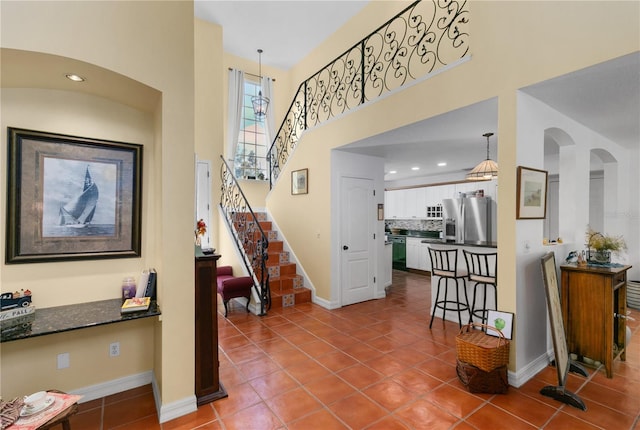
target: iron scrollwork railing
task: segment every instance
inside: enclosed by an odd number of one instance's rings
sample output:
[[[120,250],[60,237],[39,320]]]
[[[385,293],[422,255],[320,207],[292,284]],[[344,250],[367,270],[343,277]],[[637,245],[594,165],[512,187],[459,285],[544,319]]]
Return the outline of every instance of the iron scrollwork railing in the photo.
[[[269,285],[269,275],[266,263],[268,256],[268,239],[261,227],[258,219],[251,208],[234,175],[232,169],[221,155],[222,162],[221,171],[221,200],[220,204],[225,216],[224,217],[238,248],[243,256],[243,263],[254,280],[254,284],[260,297],[260,315],[265,315],[267,310],[271,308],[271,297]]]
[[[267,155],[270,168],[270,185],[272,186],[295,147],[302,133],[308,129],[370,101],[466,56],[469,51],[469,35],[466,29],[470,19],[466,0],[427,0],[413,3],[334,60],[300,85]]]

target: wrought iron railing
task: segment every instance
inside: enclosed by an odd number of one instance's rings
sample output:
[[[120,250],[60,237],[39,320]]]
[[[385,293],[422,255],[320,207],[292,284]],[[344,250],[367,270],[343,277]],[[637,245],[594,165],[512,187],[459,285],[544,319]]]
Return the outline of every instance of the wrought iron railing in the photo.
[[[466,56],[469,50],[467,26],[469,22],[469,14],[466,0],[427,0],[413,3],[330,63],[300,85],[267,155],[270,171],[270,186],[272,187],[296,145],[303,131],[370,101]]]
[[[269,285],[269,275],[266,263],[268,256],[268,239],[261,227],[258,219],[251,208],[234,175],[232,169],[221,155],[222,162],[221,169],[221,200],[220,205],[223,211],[225,219],[238,248],[242,255],[245,266],[254,280],[254,285],[260,297],[260,315],[265,315],[267,310],[271,308],[271,295]]]

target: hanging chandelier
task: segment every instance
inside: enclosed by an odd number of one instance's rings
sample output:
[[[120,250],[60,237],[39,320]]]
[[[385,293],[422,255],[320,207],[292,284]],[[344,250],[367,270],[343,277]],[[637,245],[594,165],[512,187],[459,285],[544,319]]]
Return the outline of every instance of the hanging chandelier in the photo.
[[[257,118],[262,118],[266,116],[267,108],[270,101],[268,97],[263,97],[261,89],[261,83],[262,79],[261,70],[261,55],[263,51],[262,49],[258,49],[257,51],[259,55],[259,69],[260,89],[257,96],[252,96],[251,100],[253,107],[254,113]]]
[[[489,139],[494,133],[489,132],[482,135],[487,138],[487,158],[475,167],[466,175],[466,179],[470,181],[474,181],[489,180],[498,176],[498,167],[497,163],[490,159],[489,154]]]

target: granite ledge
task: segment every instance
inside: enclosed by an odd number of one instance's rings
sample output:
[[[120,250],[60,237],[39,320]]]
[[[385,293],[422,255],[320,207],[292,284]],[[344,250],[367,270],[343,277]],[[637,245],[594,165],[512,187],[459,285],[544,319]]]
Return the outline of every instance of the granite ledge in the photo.
[[[47,308],[36,308],[35,312],[31,314],[29,319],[23,320],[20,324],[11,326],[4,322],[0,335],[0,342],[6,342],[58,333],[97,326],[122,322],[161,315],[160,309],[155,299],[151,304],[148,310],[121,314],[122,298],[113,299]]]

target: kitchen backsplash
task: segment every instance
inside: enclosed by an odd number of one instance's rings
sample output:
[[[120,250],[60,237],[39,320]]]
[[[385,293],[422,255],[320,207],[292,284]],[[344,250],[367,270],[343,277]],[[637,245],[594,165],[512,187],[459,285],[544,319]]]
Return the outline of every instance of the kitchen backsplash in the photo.
[[[388,229],[393,228],[399,228],[408,230],[431,231],[442,231],[442,220],[428,220],[420,219],[422,220],[402,219],[389,219],[385,220],[385,224]]]

